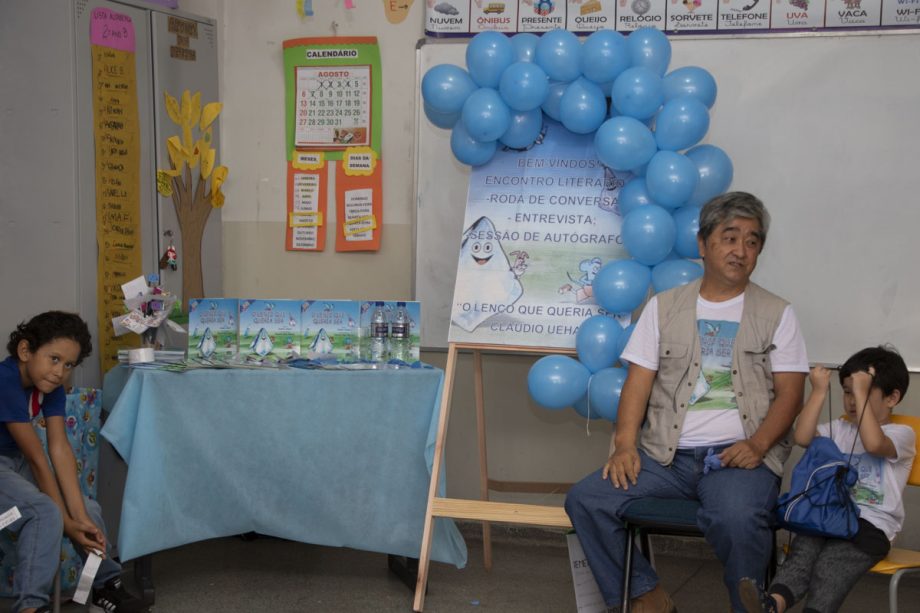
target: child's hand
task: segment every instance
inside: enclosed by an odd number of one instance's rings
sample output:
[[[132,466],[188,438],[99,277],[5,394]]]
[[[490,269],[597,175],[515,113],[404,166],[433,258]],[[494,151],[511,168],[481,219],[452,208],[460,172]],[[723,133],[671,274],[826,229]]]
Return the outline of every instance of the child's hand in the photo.
[[[814,391],[826,391],[829,387],[831,374],[830,370],[821,366],[817,366],[812,368],[809,375],[809,379],[811,386]]]
[[[95,552],[105,558],[106,544],[104,535],[92,522],[70,519],[66,519],[64,529],[65,535],[71,540],[75,547],[82,547],[87,553],[91,552]]]
[[[864,398],[869,394],[874,377],[875,371],[873,367],[869,367],[868,372],[864,371],[860,371],[852,373],[852,390],[854,394]]]

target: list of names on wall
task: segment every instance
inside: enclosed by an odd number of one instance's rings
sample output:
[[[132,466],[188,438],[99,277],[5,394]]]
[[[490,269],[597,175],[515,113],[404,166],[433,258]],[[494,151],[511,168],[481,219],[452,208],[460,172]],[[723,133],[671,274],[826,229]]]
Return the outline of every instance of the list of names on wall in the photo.
[[[124,313],[122,285],[142,274],[141,261],[139,159],[140,140],[136,78],[134,29],[130,17],[105,8],[95,8],[91,17],[92,87],[95,155],[96,233],[98,252],[97,277],[97,307],[99,327],[99,353],[103,372],[117,364],[117,346],[111,319]]]

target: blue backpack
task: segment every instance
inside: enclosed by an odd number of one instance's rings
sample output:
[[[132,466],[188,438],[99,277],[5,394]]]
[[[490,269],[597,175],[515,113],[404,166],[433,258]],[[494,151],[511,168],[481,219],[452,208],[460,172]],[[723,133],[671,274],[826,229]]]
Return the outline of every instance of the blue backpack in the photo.
[[[852,539],[858,531],[859,509],[850,496],[849,490],[857,482],[858,476],[856,469],[849,463],[849,458],[841,452],[832,439],[817,435],[812,440],[803,456],[793,469],[790,491],[778,498],[776,509],[776,519],[779,526],[793,532],[824,537]]]

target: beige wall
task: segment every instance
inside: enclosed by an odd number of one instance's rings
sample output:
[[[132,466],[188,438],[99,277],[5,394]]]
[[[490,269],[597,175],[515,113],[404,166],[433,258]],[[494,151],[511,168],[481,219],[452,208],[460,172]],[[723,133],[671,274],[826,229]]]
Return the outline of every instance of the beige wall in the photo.
[[[424,1],[415,1],[407,19],[397,26],[386,22],[381,1],[357,2],[354,10],[346,10],[342,1],[314,0],[315,17],[299,20],[292,0],[266,0],[256,3],[215,0],[182,0],[182,9],[219,20],[222,113],[221,160],[230,167],[224,218],[224,294],[228,296],[321,297],[354,299],[410,297],[413,271],[413,136],[416,106],[415,44],[423,34]],[[378,253],[336,253],[331,245],[321,254],[293,253],[284,251],[285,182],[283,40],[296,37],[332,35],[335,21],[338,35],[377,35],[380,46],[383,70],[384,229],[382,247]],[[572,482],[599,466],[606,457],[612,425],[592,421],[588,435],[585,422],[571,411],[549,412],[535,405],[527,396],[526,376],[534,357],[486,354],[484,368],[490,477],[501,480]],[[457,371],[447,450],[448,493],[455,497],[478,497],[479,482],[471,357],[461,354]],[[920,492],[910,492],[907,497],[908,521],[901,542],[920,548]],[[920,376],[916,375],[901,412],[920,415]],[[559,496],[494,494],[493,498],[552,503],[562,500]],[[422,359],[443,368],[445,353],[426,353]]]
[[[221,117],[221,160],[231,169],[225,189],[227,200],[222,212],[224,236],[224,294],[229,296],[324,297],[354,299],[370,297],[395,298],[411,296],[413,240],[413,144],[415,73],[415,44],[422,34],[423,1],[415,4],[405,22],[392,26],[384,17],[383,2],[356,3],[357,9],[345,10],[343,2],[314,0],[315,16],[300,20],[292,0],[267,0],[259,3],[213,0],[188,0],[181,3],[182,10],[218,19],[221,95],[224,107]],[[283,40],[312,36],[331,36],[336,33],[341,36],[376,35],[380,44],[383,75],[383,102],[384,224],[381,250],[376,253],[335,253],[333,233],[327,234],[327,251],[317,254],[284,251],[286,184],[283,59]],[[327,217],[335,219],[334,207],[331,203]]]

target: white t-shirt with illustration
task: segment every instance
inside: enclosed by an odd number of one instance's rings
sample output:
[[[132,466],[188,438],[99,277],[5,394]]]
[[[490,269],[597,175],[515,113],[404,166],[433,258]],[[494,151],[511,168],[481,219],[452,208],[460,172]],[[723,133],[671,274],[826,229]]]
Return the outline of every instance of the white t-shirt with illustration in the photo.
[[[831,438],[846,456],[854,449],[851,463],[857,468],[858,481],[850,490],[851,497],[859,506],[860,516],[884,532],[891,541],[901,529],[904,518],[904,510],[902,496],[914,460],[916,443],[914,430],[909,426],[891,423],[882,425],[882,431],[894,444],[897,454],[897,458],[886,458],[865,452],[856,424],[842,419],[838,419],[817,426],[818,435]]]
[[[702,369],[690,401],[678,444],[682,448],[727,445],[746,438],[740,418],[731,380],[731,371],[733,344],[740,324],[744,303],[744,294],[722,302],[713,302],[697,297],[697,322],[701,345]],[[809,370],[804,340],[796,317],[791,305],[786,307],[772,341],[776,348],[769,354],[773,372],[805,372]],[[658,371],[660,335],[658,325],[657,295],[646,305],[620,359],[653,370]]]

